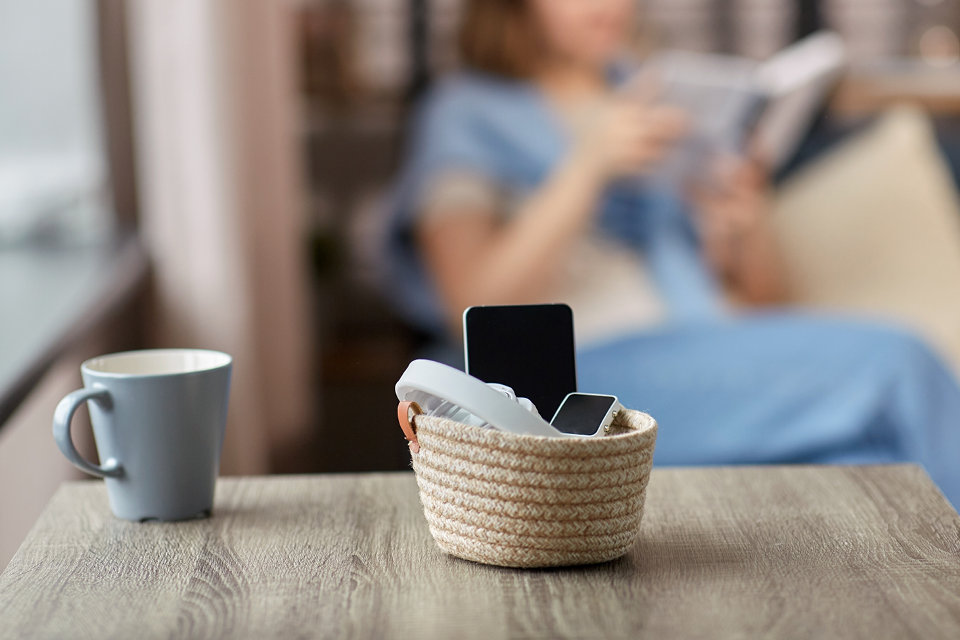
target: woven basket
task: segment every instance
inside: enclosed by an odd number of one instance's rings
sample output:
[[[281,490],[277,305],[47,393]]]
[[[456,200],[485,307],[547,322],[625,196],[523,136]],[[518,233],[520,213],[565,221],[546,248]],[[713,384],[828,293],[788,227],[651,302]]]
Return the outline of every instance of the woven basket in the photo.
[[[429,529],[441,550],[454,556],[486,564],[529,568],[599,563],[623,556],[635,541],[642,516],[658,424],[648,414],[624,409],[619,412],[607,436],[595,438],[553,438],[517,435],[463,424],[421,414],[412,419],[419,447],[411,447],[412,460]]]

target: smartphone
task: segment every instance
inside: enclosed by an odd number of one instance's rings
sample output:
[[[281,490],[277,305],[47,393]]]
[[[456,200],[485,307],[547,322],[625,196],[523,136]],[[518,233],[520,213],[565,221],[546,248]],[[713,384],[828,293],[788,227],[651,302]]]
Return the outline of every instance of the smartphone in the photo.
[[[476,306],[468,308],[463,314],[466,373],[486,382],[510,386],[518,396],[530,399],[544,419],[554,414],[565,397],[577,390],[573,313],[567,304],[544,304],[539,305]]]
[[[571,435],[588,436],[602,435],[612,422],[621,407],[617,397],[609,395],[604,395],[581,393],[571,393],[566,396],[551,420],[551,425],[558,430]]]

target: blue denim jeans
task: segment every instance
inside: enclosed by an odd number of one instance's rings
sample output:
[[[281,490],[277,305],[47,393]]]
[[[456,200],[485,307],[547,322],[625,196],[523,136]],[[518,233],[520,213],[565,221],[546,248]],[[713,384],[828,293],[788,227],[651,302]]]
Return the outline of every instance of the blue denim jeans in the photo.
[[[624,406],[649,412],[660,424],[654,464],[662,465],[695,465],[781,463],[856,463],[913,462],[921,464],[955,507],[960,506],[960,389],[952,373],[921,340],[902,330],[877,324],[794,313],[772,313],[735,319],[686,324],[616,340],[578,352],[579,390],[617,395]]]

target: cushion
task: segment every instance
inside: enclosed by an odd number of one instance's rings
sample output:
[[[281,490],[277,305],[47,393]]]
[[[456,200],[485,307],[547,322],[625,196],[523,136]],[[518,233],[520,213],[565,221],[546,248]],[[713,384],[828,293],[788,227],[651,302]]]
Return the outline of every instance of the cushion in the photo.
[[[780,189],[775,202],[774,225],[782,245],[794,303],[804,306],[887,318],[911,327],[938,348],[960,373],[960,202],[954,181],[936,143],[931,120],[918,108],[903,106],[886,111],[871,127],[792,176]]]

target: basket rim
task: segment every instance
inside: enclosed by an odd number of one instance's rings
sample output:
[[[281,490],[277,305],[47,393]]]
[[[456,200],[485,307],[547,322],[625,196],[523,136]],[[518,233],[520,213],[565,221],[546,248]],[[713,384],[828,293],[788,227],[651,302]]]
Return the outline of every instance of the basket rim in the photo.
[[[439,437],[451,439],[467,445],[493,447],[507,451],[513,450],[541,457],[570,457],[576,449],[578,455],[588,456],[626,445],[628,440],[656,440],[659,425],[652,416],[643,412],[624,408],[619,412],[611,426],[619,432],[597,437],[567,438],[512,433],[492,428],[484,428],[457,422],[446,418],[417,414],[411,422],[414,432],[419,435],[421,428]],[[653,442],[634,445],[642,448]]]

